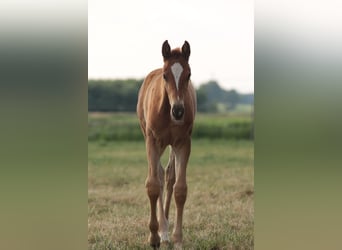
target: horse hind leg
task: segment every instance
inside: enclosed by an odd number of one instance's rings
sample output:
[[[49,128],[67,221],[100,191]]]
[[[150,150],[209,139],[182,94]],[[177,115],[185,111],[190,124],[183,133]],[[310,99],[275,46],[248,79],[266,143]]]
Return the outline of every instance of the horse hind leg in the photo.
[[[167,221],[169,218],[169,210],[173,192],[173,188],[175,181],[175,155],[173,150],[170,146],[170,151],[169,160],[166,169],[166,177],[165,175],[166,183],[166,189],[165,208],[165,214]]]

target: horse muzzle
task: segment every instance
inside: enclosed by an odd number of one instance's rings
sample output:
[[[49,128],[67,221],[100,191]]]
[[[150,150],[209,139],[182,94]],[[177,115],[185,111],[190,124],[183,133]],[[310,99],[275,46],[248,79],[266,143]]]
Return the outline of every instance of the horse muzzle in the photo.
[[[172,107],[172,114],[173,118],[177,121],[179,121],[183,118],[184,114],[184,105],[182,104],[174,104]]]

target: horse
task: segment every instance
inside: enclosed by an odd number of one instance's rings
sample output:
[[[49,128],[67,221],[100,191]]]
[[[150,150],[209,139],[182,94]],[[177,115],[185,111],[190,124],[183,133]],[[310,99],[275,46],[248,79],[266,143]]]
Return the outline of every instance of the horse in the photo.
[[[169,209],[173,192],[176,206],[176,212],[175,225],[172,236],[175,249],[182,249],[182,230],[183,210],[187,195],[186,169],[191,149],[191,137],[197,106],[196,93],[190,79],[191,74],[191,70],[188,62],[190,54],[190,45],[186,40],[182,47],[171,50],[167,39],[162,45],[163,67],[150,72],[146,77],[139,91],[137,107],[137,114],[142,132],[145,139],[148,167],[148,174],[145,183],[145,185],[150,203],[150,212],[149,227],[150,231],[149,240],[150,245],[155,249],[159,248],[161,243],[169,244],[168,229]],[[168,145],[170,149],[169,158],[165,171],[159,159]],[[163,206],[163,190],[166,182],[166,189],[165,206]]]

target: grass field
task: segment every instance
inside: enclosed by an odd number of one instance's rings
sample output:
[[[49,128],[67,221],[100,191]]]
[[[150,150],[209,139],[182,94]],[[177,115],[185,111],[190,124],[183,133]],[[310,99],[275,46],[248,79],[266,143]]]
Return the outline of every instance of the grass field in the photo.
[[[184,249],[206,249],[210,250],[227,249],[253,249],[254,205],[254,170],[253,166],[254,156],[253,140],[215,140],[195,139],[192,144],[192,151],[187,171],[188,189],[188,196],[185,206],[183,229]],[[113,249],[150,249],[147,241],[148,235],[149,203],[144,184],[147,172],[147,165],[144,141],[122,141],[118,142],[90,141],[88,145],[88,249],[96,250]],[[170,233],[173,228],[175,207],[172,200],[170,215]],[[166,163],[168,154],[164,154],[162,163]]]
[[[240,139],[249,140],[253,138],[253,118],[250,112],[233,112],[231,113],[210,114],[198,113],[196,116],[192,137],[196,139],[201,139],[205,138],[210,139],[217,139],[221,138],[232,139]],[[137,117],[135,113],[98,113],[94,112],[88,114],[88,141],[107,141],[130,140],[130,141],[143,140],[143,137],[139,125]]]

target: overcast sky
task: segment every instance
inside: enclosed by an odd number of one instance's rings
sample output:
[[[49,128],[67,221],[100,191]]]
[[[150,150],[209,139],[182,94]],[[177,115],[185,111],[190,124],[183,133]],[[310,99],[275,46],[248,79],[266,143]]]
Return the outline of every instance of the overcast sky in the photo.
[[[183,46],[184,40],[189,41],[191,48],[190,64],[192,71],[192,80],[196,87],[210,80],[217,80],[221,86],[227,89],[235,89],[242,93],[254,92],[254,8],[252,0],[214,0],[210,1],[188,0],[114,0],[88,0],[88,77],[93,79],[110,78],[144,78],[151,70],[162,67],[161,45],[167,39],[172,48]]]

